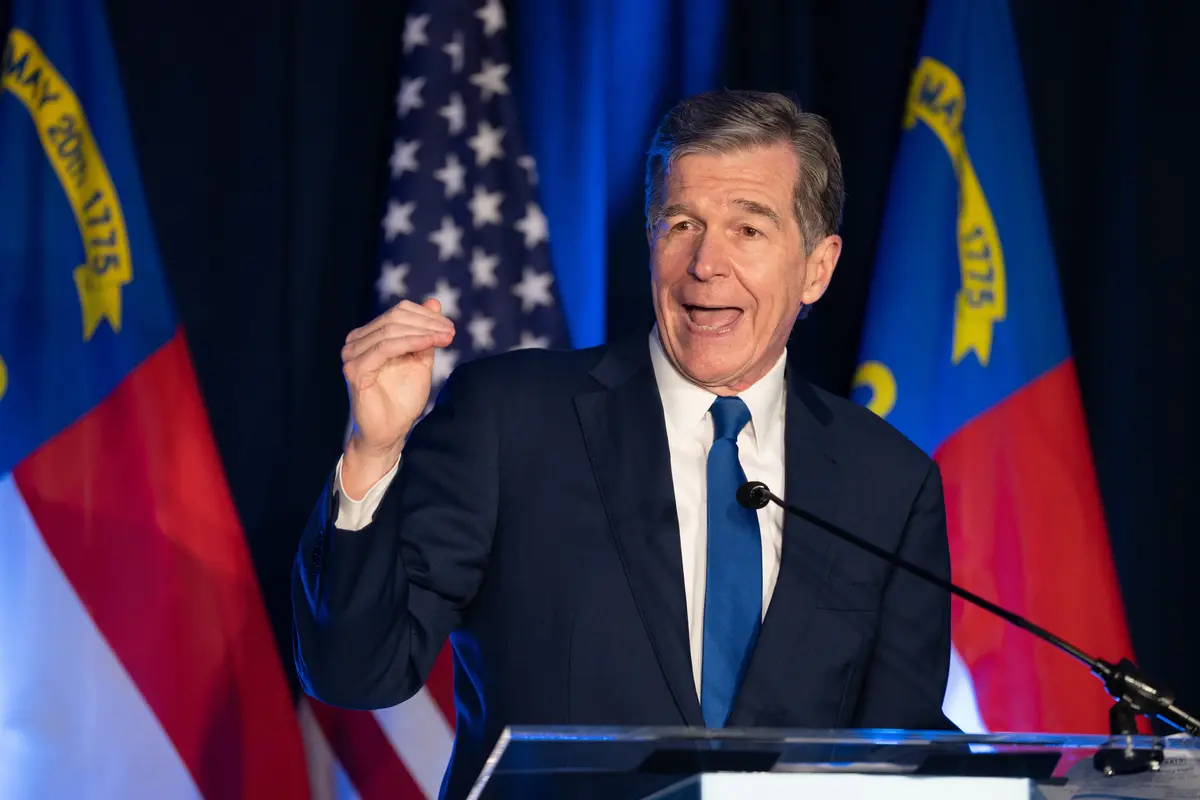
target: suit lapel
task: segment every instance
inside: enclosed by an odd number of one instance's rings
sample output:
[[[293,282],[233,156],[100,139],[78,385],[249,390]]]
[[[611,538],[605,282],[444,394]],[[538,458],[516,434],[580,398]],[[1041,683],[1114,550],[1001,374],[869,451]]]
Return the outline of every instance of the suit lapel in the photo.
[[[612,348],[592,373],[604,388],[577,396],[576,408],[610,525],[639,612],[668,685],[687,725],[704,725],[692,673],[679,532],[665,423],[646,339],[636,337]]]
[[[749,665],[728,724],[732,726],[751,724],[759,717],[758,710],[776,705],[782,688],[796,673],[796,647],[803,639],[829,569],[832,537],[810,523],[785,513],[783,523],[781,561],[775,588]],[[806,383],[795,375],[789,364],[785,433],[785,483],[783,497],[784,501],[829,518],[837,495],[835,484],[836,462],[827,448],[830,411]]]

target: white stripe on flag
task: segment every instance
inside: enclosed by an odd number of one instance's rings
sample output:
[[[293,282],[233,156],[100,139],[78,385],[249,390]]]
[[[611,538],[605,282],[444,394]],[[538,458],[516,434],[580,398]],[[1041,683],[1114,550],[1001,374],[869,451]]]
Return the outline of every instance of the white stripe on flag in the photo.
[[[952,643],[949,676],[943,707],[943,711],[949,719],[966,733],[987,733],[988,731],[982,719],[969,669]]]
[[[445,717],[427,689],[422,688],[416,695],[398,706],[373,712],[385,734],[410,774],[428,798],[436,798],[452,751],[453,732]]]
[[[302,696],[298,705],[298,715],[306,753],[311,791],[311,800],[361,800],[329,744],[307,698]]]
[[[10,800],[53,798],[200,798],[199,792],[162,727],[87,612],[47,547],[10,473],[0,478],[0,797]]]

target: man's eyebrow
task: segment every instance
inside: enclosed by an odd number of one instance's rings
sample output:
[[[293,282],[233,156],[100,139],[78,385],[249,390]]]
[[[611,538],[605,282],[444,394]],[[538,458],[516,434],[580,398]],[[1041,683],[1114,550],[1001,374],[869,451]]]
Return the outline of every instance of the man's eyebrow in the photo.
[[[657,216],[657,221],[662,221],[673,216],[684,214],[688,213],[688,206],[683,203],[673,203],[661,209]]]
[[[765,217],[773,222],[776,228],[782,229],[782,224],[779,215],[770,207],[762,203],[756,201],[739,198],[732,201],[749,213],[756,215]]]

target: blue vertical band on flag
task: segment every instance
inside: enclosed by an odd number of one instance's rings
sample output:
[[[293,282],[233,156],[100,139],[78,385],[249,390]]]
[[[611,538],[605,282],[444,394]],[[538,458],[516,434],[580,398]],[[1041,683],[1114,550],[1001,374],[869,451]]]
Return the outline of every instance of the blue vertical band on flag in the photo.
[[[382,221],[381,263],[375,286],[379,312],[404,299],[419,303],[429,297],[438,298],[444,314],[456,322],[457,335],[449,347],[435,351],[434,393],[458,363],[483,355],[521,348],[567,347],[570,343],[548,251],[549,225],[537,199],[538,167],[525,148],[510,83],[510,67],[504,33],[507,22],[501,1],[428,0],[411,4],[402,39],[403,69],[395,101],[396,116],[387,195]]]
[[[143,198],[115,60],[101,4],[56,1],[17,3],[0,63],[0,265],[0,417],[0,475],[107,396],[128,372],[173,335],[175,323]]]
[[[1056,270],[1041,194],[1016,42],[1006,0],[931,0],[905,109],[902,135],[893,172],[867,310],[856,399],[873,407],[930,454],[954,432],[1070,355]]]

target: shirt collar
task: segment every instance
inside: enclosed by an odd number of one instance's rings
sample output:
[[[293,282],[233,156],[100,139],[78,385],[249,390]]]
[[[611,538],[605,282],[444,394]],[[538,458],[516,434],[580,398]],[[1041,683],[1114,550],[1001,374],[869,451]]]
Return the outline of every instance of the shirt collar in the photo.
[[[693,383],[680,374],[664,352],[656,324],[649,335],[651,359],[668,427],[679,433],[691,433],[705,417],[717,395]],[[739,394],[751,412],[750,428],[756,444],[778,434],[779,424],[783,419],[786,355],[786,348],[776,363],[764,377]]]

